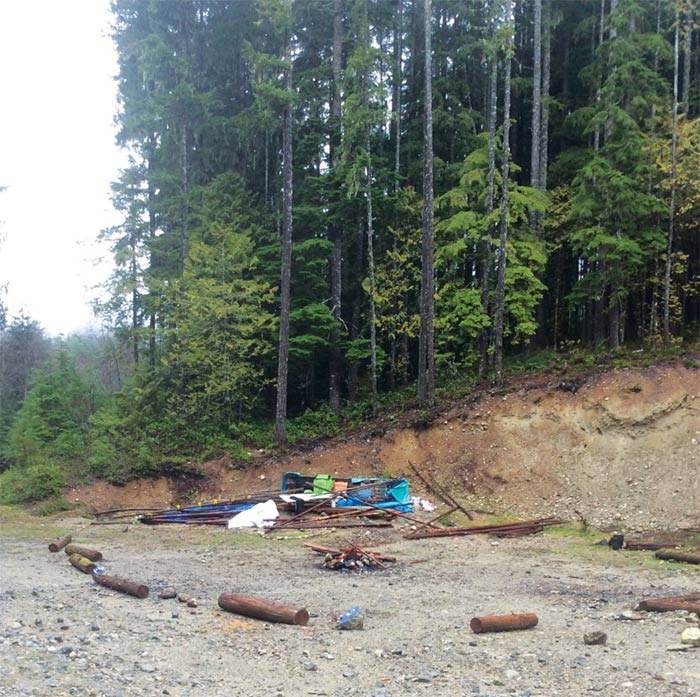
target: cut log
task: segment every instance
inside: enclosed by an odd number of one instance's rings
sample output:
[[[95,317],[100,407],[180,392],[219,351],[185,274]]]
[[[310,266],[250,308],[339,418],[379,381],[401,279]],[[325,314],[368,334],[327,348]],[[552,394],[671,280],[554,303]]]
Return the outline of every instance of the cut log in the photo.
[[[54,553],[59,551],[71,542],[72,536],[68,534],[49,544],[48,547],[49,551]]]
[[[682,562],[692,564],[700,564],[700,555],[671,550],[658,550],[655,555],[657,559]]]
[[[499,615],[494,616],[474,617],[470,622],[470,627],[474,633],[495,632],[518,630],[528,629],[534,627],[538,624],[538,618],[536,614],[532,613],[521,613],[523,614]]]
[[[700,593],[690,593],[687,595],[670,595],[663,598],[649,598],[638,604],[636,610],[648,610],[649,603],[659,603],[657,602],[666,603],[692,603],[700,601]]]
[[[102,586],[143,599],[149,596],[149,589],[146,585],[115,577],[102,574],[93,574],[93,578],[95,582]]]
[[[223,593],[219,596],[218,605],[224,610],[249,617],[266,621],[305,626],[309,619],[309,612],[304,608],[295,608],[276,601],[272,601],[248,595],[229,593]]]
[[[94,569],[98,566],[90,560],[76,553],[69,556],[69,561],[70,563],[84,573],[91,574]]]
[[[666,600],[660,599],[658,600],[647,600],[640,604],[645,606],[638,608],[646,611],[659,612],[668,612],[680,610],[700,614],[700,602],[693,602],[673,600]]]
[[[92,561],[100,561],[103,557],[102,552],[76,544],[69,544],[64,548],[67,555],[77,554]]]

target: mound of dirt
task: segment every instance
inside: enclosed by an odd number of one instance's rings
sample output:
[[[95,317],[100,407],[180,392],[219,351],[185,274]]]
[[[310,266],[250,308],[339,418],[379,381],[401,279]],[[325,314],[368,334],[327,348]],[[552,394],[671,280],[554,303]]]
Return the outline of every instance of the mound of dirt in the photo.
[[[415,492],[435,501],[435,496],[413,477],[412,466],[458,498],[468,508],[486,510],[502,515],[530,517],[554,515],[567,519],[582,518],[596,527],[632,530],[668,529],[700,525],[700,371],[678,363],[601,372],[562,382],[545,378],[522,385],[505,394],[485,393],[479,400],[452,407],[431,424],[421,428],[399,428],[375,437],[357,437],[345,442],[326,442],[306,451],[275,459],[254,452],[254,465],[240,470],[225,459],[202,464],[203,479],[193,482],[186,501],[234,498],[248,493],[278,489],[282,472],[329,473],[337,476],[406,475]],[[99,483],[71,492],[72,498],[98,510],[115,507],[167,506],[183,497],[182,487],[163,478],[114,487]]]

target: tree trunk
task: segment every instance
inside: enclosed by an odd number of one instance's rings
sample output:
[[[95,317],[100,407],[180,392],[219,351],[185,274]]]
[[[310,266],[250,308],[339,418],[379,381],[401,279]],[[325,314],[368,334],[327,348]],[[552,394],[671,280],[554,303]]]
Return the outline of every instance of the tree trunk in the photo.
[[[425,30],[424,69],[425,74],[424,101],[424,150],[422,264],[419,351],[419,386],[418,391],[419,403],[422,408],[433,405],[435,386],[434,353],[434,286],[433,195],[433,146],[432,127],[431,30],[432,8],[431,0],[424,0],[424,26]]]
[[[342,316],[341,298],[342,294],[342,260],[343,234],[342,227],[331,223],[330,233],[333,246],[331,257],[330,282],[331,300],[331,311],[338,326],[333,332],[331,338],[329,372],[329,408],[337,417],[340,413],[340,392],[342,356],[339,346],[339,328]],[[329,148],[329,169],[336,165],[336,152],[340,142],[341,100],[342,62],[342,14],[343,0],[334,0],[333,13],[333,91],[331,103],[331,132]]]
[[[682,92],[682,113],[686,115],[686,119],[689,115],[690,95],[691,52],[692,50],[692,44],[693,10],[691,5],[688,5],[686,12],[686,18],[684,35],[683,39],[684,49]]]
[[[502,192],[500,226],[500,238],[498,260],[498,275],[496,291],[494,326],[494,379],[497,386],[502,384],[503,341],[505,313],[505,279],[507,259],[506,251],[507,247],[509,200],[508,186],[510,153],[509,144],[510,118],[511,86],[512,30],[506,43],[505,58],[503,140],[502,183]],[[510,0],[507,1],[508,21],[511,21],[512,12]]]
[[[366,183],[367,207],[367,243],[369,286],[369,311],[370,331],[371,365],[372,413],[376,417],[378,405],[377,384],[377,356],[376,333],[375,294],[374,261],[372,194],[372,169],[371,164],[369,128],[368,129],[366,144],[367,152],[367,179]]]
[[[491,58],[490,88],[488,122],[489,133],[488,150],[488,181],[487,204],[487,216],[491,215],[494,209],[495,187],[496,143],[497,99],[498,61],[497,52],[494,48]],[[492,248],[493,226],[489,223],[483,245],[481,279],[481,302],[484,315],[490,316],[489,297],[490,272],[492,260]],[[489,364],[489,328],[484,328],[480,335],[480,360],[479,375],[482,380],[487,377]]]
[[[277,442],[283,444],[287,439],[286,427],[290,309],[291,262],[292,242],[292,203],[293,197],[292,158],[293,154],[292,143],[292,129],[293,107],[290,99],[285,108],[284,116],[282,182],[283,188],[281,277],[280,288],[280,324],[279,337],[275,431]],[[292,67],[291,38],[287,35],[285,49],[285,60],[286,64],[285,87],[288,97],[292,95]],[[291,14],[291,0],[289,0],[289,11]]]
[[[542,95],[541,93],[542,108],[540,128],[540,141],[539,152],[540,156],[538,189],[543,192],[547,190],[548,156],[549,106],[550,81],[551,67],[551,0],[544,0],[543,26],[544,30],[543,38]]]
[[[539,189],[540,181],[540,139],[541,117],[542,53],[542,0],[534,0],[534,45],[533,68],[532,106],[531,123],[531,135],[530,187]],[[536,224],[536,216],[531,214],[531,225]]]
[[[669,219],[669,229],[667,242],[664,284],[663,331],[664,348],[668,348],[670,344],[670,293],[675,214],[676,175],[678,115],[678,83],[679,61],[679,24],[677,15],[674,42],[674,66],[673,89],[673,114],[671,160],[671,185]]]

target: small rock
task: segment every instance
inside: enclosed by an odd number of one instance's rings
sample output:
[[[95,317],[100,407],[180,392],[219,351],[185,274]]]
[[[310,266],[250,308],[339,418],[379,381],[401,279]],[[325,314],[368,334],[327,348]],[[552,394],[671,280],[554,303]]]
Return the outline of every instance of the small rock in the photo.
[[[152,665],[148,663],[143,663],[145,664],[141,664],[140,668],[142,672],[151,673],[155,672],[155,667]]]
[[[303,665],[304,670],[309,671],[316,671],[318,670],[318,666],[314,663],[310,662],[305,662]]]
[[[159,595],[160,599],[171,599],[177,597],[177,592],[175,588],[171,587],[167,587],[162,589]]]
[[[187,603],[190,599],[190,595],[183,593],[181,593],[177,595],[179,602],[183,603]]]
[[[606,644],[607,640],[607,634],[601,631],[595,631],[588,633],[584,634],[583,640],[585,645],[602,645]]]
[[[198,605],[198,601],[194,598],[189,598],[186,603],[188,607],[196,608]]]
[[[632,611],[626,610],[619,614],[617,617],[618,620],[631,621],[640,621],[645,618],[641,615]]]

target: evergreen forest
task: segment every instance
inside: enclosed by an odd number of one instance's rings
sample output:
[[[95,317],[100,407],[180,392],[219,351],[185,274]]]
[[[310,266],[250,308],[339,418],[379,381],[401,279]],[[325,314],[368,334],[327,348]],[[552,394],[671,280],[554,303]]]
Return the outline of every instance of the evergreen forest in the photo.
[[[279,447],[340,432],[368,419],[410,408],[427,416],[440,400],[478,383],[498,388],[512,371],[567,364],[658,358],[683,352],[700,333],[700,3],[696,0],[112,0],[112,34],[118,53],[118,140],[130,159],[113,184],[113,204],[122,222],[99,233],[112,246],[113,271],[95,308],[104,323],[104,333],[51,341],[31,318],[0,316],[0,502],[40,500],[59,494],[64,485],[97,476],[118,484],[139,476],[184,472],[190,460],[225,453],[244,463],[251,447]]]

